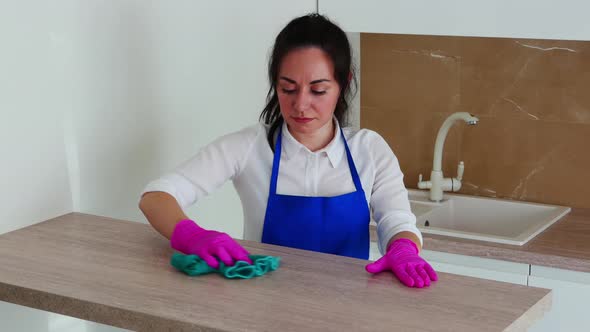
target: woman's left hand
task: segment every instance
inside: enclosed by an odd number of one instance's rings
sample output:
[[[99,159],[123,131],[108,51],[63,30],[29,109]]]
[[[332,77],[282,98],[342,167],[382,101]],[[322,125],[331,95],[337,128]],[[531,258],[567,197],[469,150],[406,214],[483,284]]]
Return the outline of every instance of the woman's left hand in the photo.
[[[415,243],[408,239],[402,238],[396,240],[391,244],[387,253],[377,261],[366,265],[366,271],[370,273],[378,273],[387,270],[391,270],[402,283],[409,287],[421,288],[430,286],[431,282],[438,280],[437,274],[427,261],[418,255],[418,249]]]

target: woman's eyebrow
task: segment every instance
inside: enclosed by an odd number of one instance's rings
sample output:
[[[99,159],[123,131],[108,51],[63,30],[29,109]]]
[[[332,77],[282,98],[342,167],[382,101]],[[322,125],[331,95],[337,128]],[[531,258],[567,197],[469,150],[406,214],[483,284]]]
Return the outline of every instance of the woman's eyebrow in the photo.
[[[312,81],[311,80],[310,84],[315,84],[323,82],[330,82],[330,80],[328,79],[320,79]]]
[[[315,84],[323,82],[330,82],[330,80],[328,79],[320,79],[312,81],[311,80],[310,84]],[[279,78],[293,84],[296,84],[296,81],[287,77],[283,76],[282,76]]]
[[[279,78],[293,84],[296,84],[296,81],[286,77],[282,76]]]

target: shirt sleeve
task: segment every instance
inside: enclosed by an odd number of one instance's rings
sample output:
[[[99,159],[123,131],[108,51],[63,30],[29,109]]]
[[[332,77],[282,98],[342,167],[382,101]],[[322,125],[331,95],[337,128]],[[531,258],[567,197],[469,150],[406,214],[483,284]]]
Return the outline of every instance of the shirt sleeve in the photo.
[[[179,165],[172,171],[148,183],[140,195],[139,201],[146,192],[159,191],[166,192],[175,198],[183,210],[222,186],[225,182],[232,179],[240,173],[254,144],[256,137],[264,128],[260,125],[255,125],[236,132],[220,137],[202,148],[193,156]]]
[[[422,245],[423,241],[422,234],[416,226],[416,216],[411,212],[407,189],[405,187],[403,180],[403,174],[400,168],[397,158],[385,140],[378,134],[374,132],[371,148],[375,170],[375,177],[370,200],[370,204],[373,218],[377,224],[378,244],[379,251],[384,254],[386,250],[388,241],[396,234],[403,231],[408,231],[416,234]]]

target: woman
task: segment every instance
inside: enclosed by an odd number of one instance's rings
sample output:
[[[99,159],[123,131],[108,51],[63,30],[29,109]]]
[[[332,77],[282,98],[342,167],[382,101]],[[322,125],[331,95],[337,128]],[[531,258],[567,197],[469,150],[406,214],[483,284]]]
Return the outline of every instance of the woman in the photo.
[[[322,15],[312,14],[294,19],[277,36],[269,64],[270,89],[267,98],[268,103],[261,115],[263,122],[217,139],[181,165],[175,171],[149,183],[143,192],[139,206],[152,226],[170,241],[173,248],[186,254],[196,254],[217,269],[219,260],[230,266],[237,260],[250,261],[246,250],[225,233],[203,229],[185,215],[182,209],[194,203],[231,179],[241,199],[245,216],[244,239],[365,259],[369,257],[369,235],[370,207],[377,225],[380,252],[385,256],[365,267],[370,274],[390,270],[408,287],[425,287],[437,279],[436,271],[419,256],[423,237],[415,225],[415,218],[410,209],[407,193],[397,159],[383,138],[373,131],[364,129],[357,131],[342,127],[347,109],[353,75],[350,46],[345,33]]]

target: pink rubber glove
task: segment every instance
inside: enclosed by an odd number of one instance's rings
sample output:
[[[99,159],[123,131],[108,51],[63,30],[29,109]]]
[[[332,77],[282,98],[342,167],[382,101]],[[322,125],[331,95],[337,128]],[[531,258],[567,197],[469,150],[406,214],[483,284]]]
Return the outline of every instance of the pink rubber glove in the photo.
[[[387,253],[378,260],[373,263],[366,265],[366,271],[370,273],[378,273],[387,270],[391,270],[402,283],[409,287],[415,287],[420,288],[430,286],[431,282],[438,280],[437,274],[431,266],[423,259],[418,254],[419,250],[414,242],[408,239],[401,238],[394,241],[390,246]]]
[[[218,257],[226,266],[233,266],[236,261],[240,260],[253,264],[252,260],[248,257],[249,253],[239,244],[226,233],[203,229],[190,219],[186,219],[179,222],[175,227],[170,240],[171,247],[187,255],[192,254],[199,256],[202,259],[211,267],[217,269],[219,266]]]

